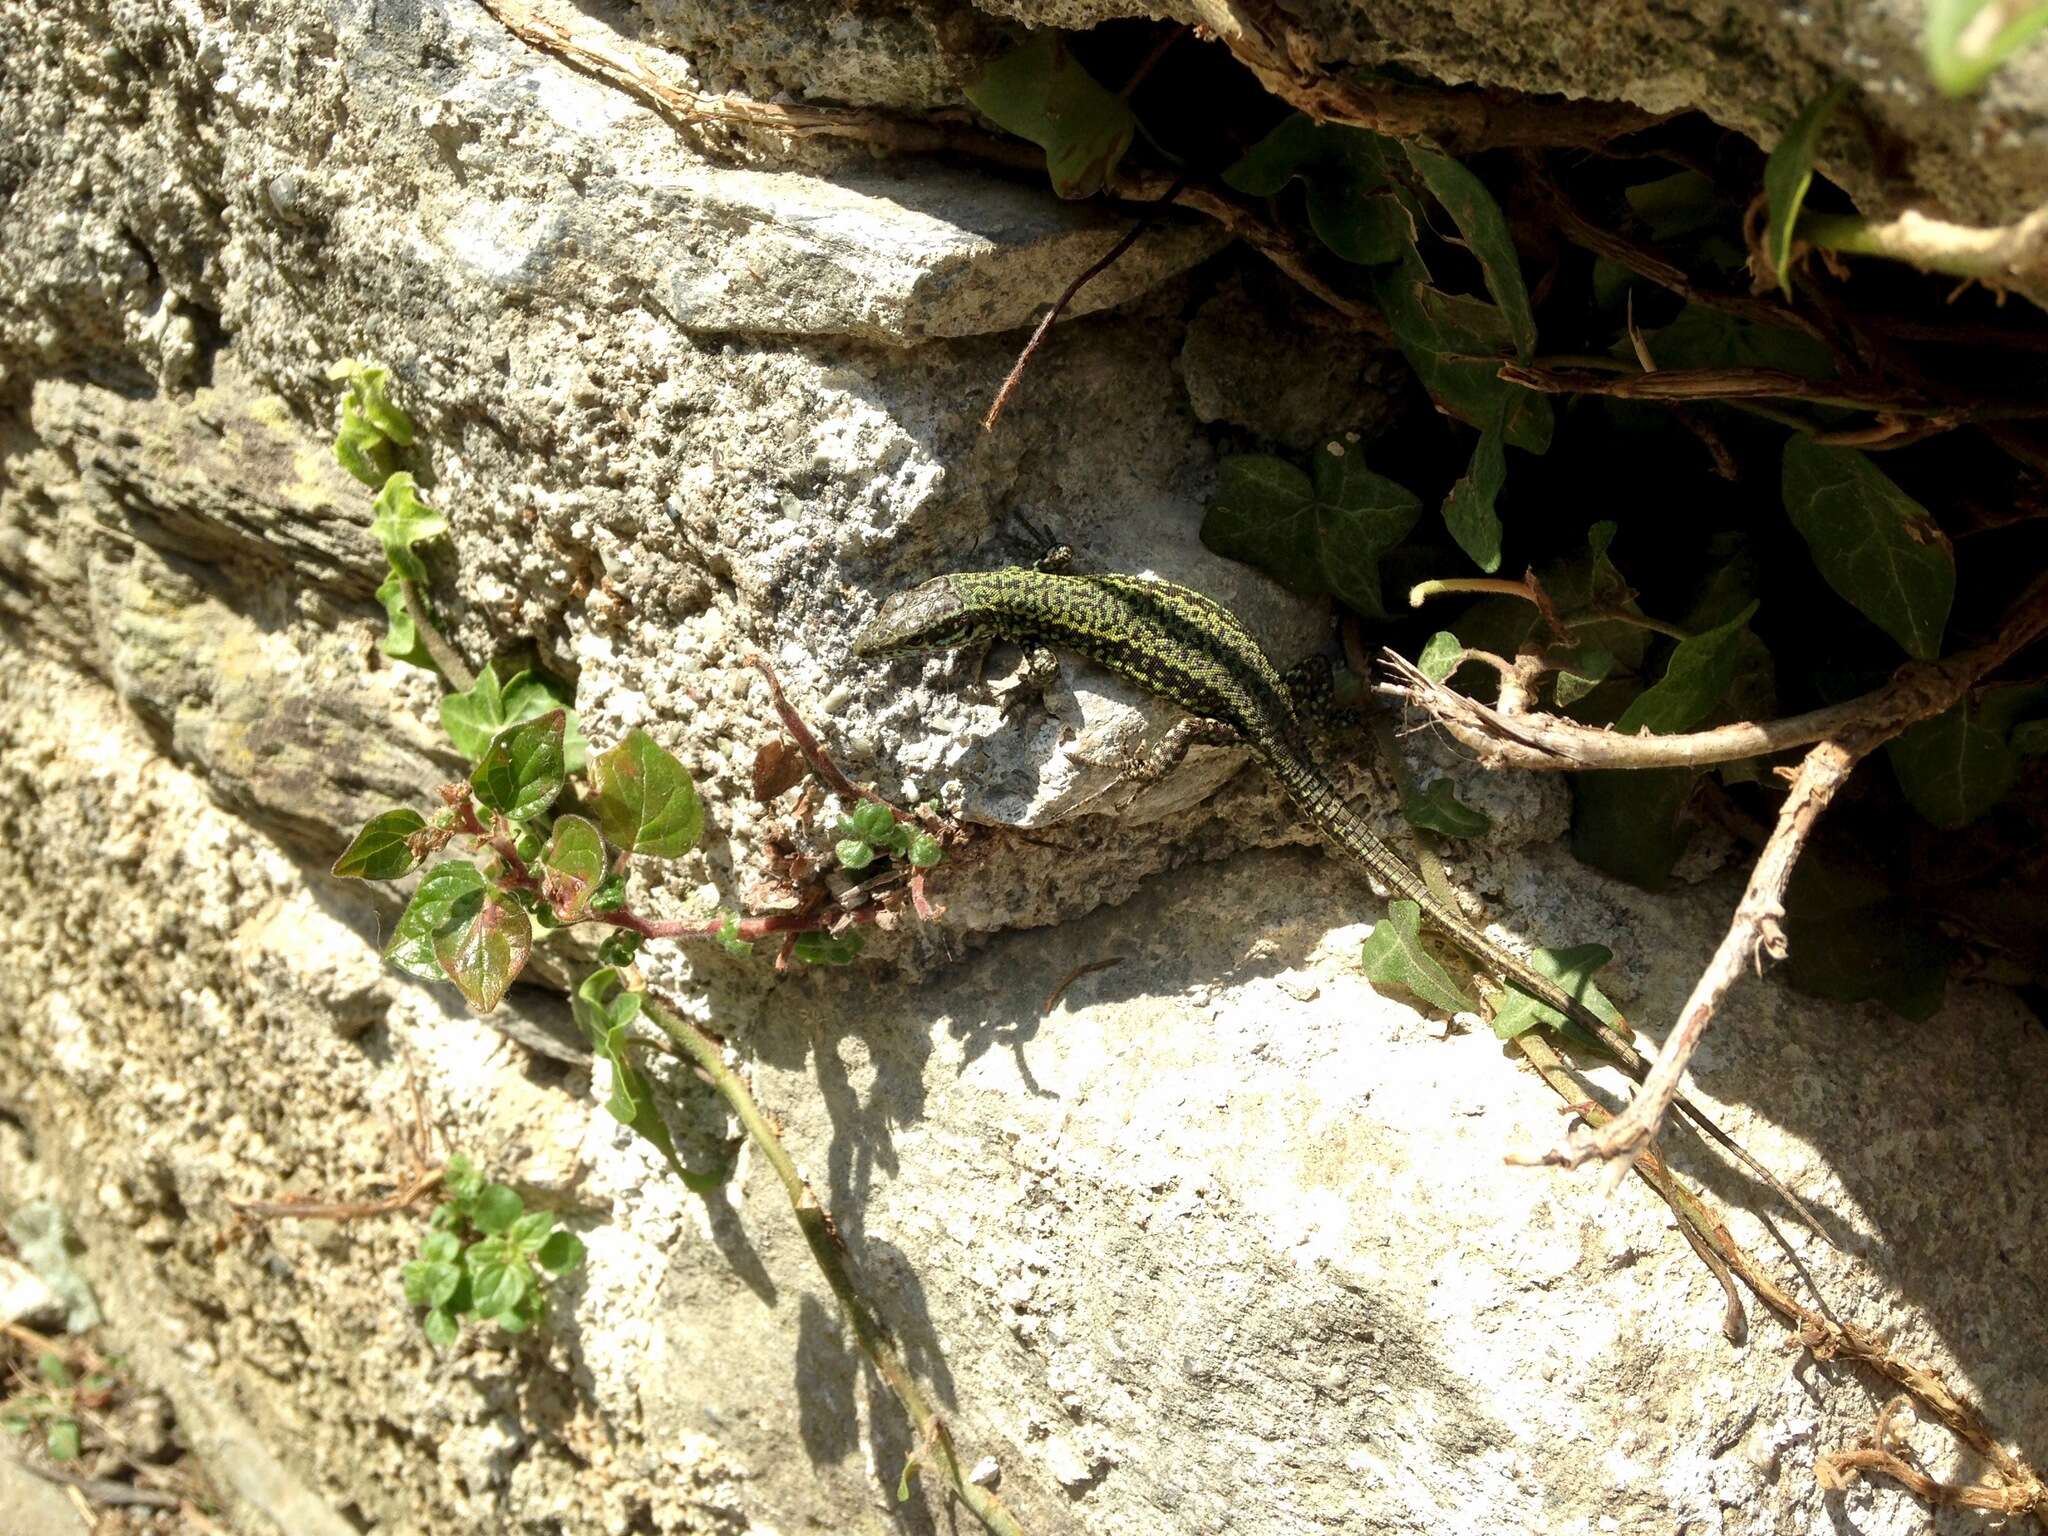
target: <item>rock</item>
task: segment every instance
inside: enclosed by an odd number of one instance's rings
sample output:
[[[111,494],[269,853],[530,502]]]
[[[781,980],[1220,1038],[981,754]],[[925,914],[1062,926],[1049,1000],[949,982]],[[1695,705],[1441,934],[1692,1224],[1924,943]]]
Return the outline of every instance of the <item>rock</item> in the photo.
[[[0,1321],[17,1324],[46,1333],[64,1328],[67,1310],[63,1299],[29,1267],[16,1259],[0,1255]]]
[[[885,592],[937,572],[1031,559],[1043,528],[1092,568],[1156,573],[1212,592],[1285,661],[1329,644],[1328,612],[1201,548],[1218,455],[1251,434],[1291,450],[1383,415],[1378,357],[1267,298],[1261,265],[1194,222],[1161,222],[1050,333],[995,433],[980,422],[1042,308],[1129,226],[1129,210],[1064,204],[1010,168],[665,118],[519,37],[473,0],[51,8],[0,0],[8,196],[0,211],[0,715],[0,1203],[62,1215],[135,1376],[167,1396],[177,1427],[246,1529],[548,1532],[878,1529],[918,1437],[858,1357],[775,1180],[693,1079],[652,1057],[694,1167],[732,1162],[729,1182],[697,1194],[605,1110],[560,987],[583,963],[558,945],[487,1021],[380,960],[403,894],[324,873],[356,826],[470,771],[438,729],[439,681],[381,657],[370,497],[330,462],[334,358],[375,354],[418,426],[417,472],[450,533],[423,549],[436,616],[468,661],[539,662],[568,682],[594,742],[643,727],[684,760],[708,808],[704,846],[635,878],[651,915],[700,917],[830,834],[750,789],[756,751],[782,734],[748,655],[763,653],[849,773],[986,829],[935,881],[945,921],[877,939],[860,967],[779,971],[704,946],[649,949],[650,984],[722,1034],[805,1170],[963,1458],[1038,1532],[1807,1528],[1846,1517],[1873,1536],[1926,1528],[1925,1509],[1889,1486],[1823,1497],[1815,1460],[1866,1435],[1880,1388],[1804,1356],[1761,1314],[1742,1348],[1721,1338],[1721,1290],[1642,1191],[1502,1162],[1557,1135],[1557,1109],[1482,1027],[1441,1028],[1362,984],[1356,954],[1379,900],[1319,853],[1239,752],[1206,752],[1126,807],[1105,796],[1177,713],[1068,658],[1044,701],[1008,697],[1016,655],[852,667],[846,643]],[[1708,1037],[1695,1077],[1712,1113],[1819,1205],[1838,1247],[1787,1237],[1836,1310],[1960,1385],[2038,1461],[2048,1350],[2029,1276],[2048,1268],[2042,1199],[2044,1039],[2007,992],[1959,985],[1941,1019],[1898,1033],[1873,1011],[1795,1001],[1775,983],[1744,985]],[[1760,0],[1573,16],[1462,1],[1259,13],[1307,67],[1389,63],[1451,79],[1705,107],[1767,140],[1837,70],[1883,85],[1859,109],[1907,140],[1901,191],[1831,138],[1827,163],[1861,193],[2002,218],[2040,187],[2038,66],[2022,59],[1971,103],[1911,99],[1908,7],[1883,3],[1793,26]],[[425,1218],[243,1224],[229,1202],[386,1189],[408,1172],[416,1090],[435,1134],[580,1232],[590,1256],[526,1339],[471,1328],[446,1355],[426,1344],[398,1279]],[[1672,1018],[1737,894],[1724,876],[1655,900],[1610,884],[1546,846],[1566,812],[1555,781],[1488,781],[1419,739],[1413,761],[1495,818],[1454,869],[1516,941],[1610,941],[1614,995],[1645,1022]],[[614,11],[705,87],[908,110],[957,107],[959,79],[1003,28],[960,12],[647,2]],[[1752,1191],[1722,1164],[1677,1138],[1668,1150],[1763,1254]],[[1041,25],[1101,14],[1067,0],[1007,10]],[[545,18],[610,34],[596,9],[546,5]],[[1386,786],[1359,775],[1366,814],[1395,826]],[[904,1520],[945,1524],[928,1475]]]

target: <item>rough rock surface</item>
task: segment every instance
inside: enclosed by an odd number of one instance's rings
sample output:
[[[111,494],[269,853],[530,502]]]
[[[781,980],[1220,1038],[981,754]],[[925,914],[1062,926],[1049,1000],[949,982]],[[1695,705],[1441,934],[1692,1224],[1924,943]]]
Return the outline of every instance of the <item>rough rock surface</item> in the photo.
[[[1366,891],[1310,850],[1230,753],[1208,753],[1119,816],[1083,814],[1172,715],[1086,668],[1067,667],[1042,704],[1005,695],[1016,657],[851,669],[844,640],[881,591],[938,568],[1018,556],[1046,524],[1092,565],[1168,574],[1214,591],[1287,657],[1324,642],[1324,614],[1207,555],[1195,538],[1222,425],[1287,444],[1383,419],[1385,362],[1282,315],[1256,371],[1230,355],[1264,273],[1198,225],[1162,225],[1054,336],[999,434],[978,425],[1032,315],[1122,227],[1011,177],[674,125],[520,42],[471,0],[236,0],[47,8],[0,0],[0,636],[0,1210],[49,1199],[67,1210],[104,1307],[253,1532],[941,1530],[944,1511],[893,1495],[912,1432],[854,1353],[773,1183],[747,1153],[715,1195],[684,1190],[608,1117],[557,992],[524,987],[488,1022],[381,966],[375,939],[392,912],[321,873],[353,826],[455,774],[428,674],[381,660],[369,499],[327,456],[330,360],[371,355],[393,366],[452,539],[430,553],[434,599],[473,658],[525,649],[568,676],[594,741],[643,725],[684,757],[713,812],[705,847],[645,891],[664,916],[742,899],[791,813],[747,794],[773,716],[746,654],[763,650],[851,770],[988,823],[1035,829],[945,885],[946,918],[855,969],[783,977],[715,951],[649,955],[653,982],[730,1037],[970,1460],[993,1456],[1005,1496],[1032,1532],[1924,1530],[1923,1507],[1887,1488],[1822,1498],[1813,1460],[1865,1433],[1882,1394],[1756,1319],[1744,1346],[1719,1336],[1720,1291],[1641,1192],[1499,1161],[1556,1133],[1552,1102],[1487,1036],[1431,1023],[1359,981]],[[1831,1305],[1968,1389],[2037,1463],[2048,1454],[2048,1194],[2013,1171],[2048,1166],[2048,1037],[2005,993],[1967,986],[1924,1028],[1750,984],[1698,1063],[1700,1093],[1737,1135],[1824,1208],[1836,1249],[1787,1229]],[[1908,8],[1888,4],[1772,31],[1725,7],[1736,60],[1679,7],[1620,7],[1598,26],[1475,6],[1388,8],[1325,29],[1333,57],[1389,57],[1445,77],[1627,96],[1763,125]],[[584,1233],[592,1258],[539,1336],[429,1349],[398,1291],[416,1222],[238,1224],[230,1199],[355,1192],[397,1172],[415,1084],[439,1133]],[[1727,914],[1726,880],[1655,901],[1598,879],[1557,853],[1558,784],[1473,784],[1499,829],[1451,872],[1528,937],[1599,933],[1619,954],[1614,990],[1641,1020],[1669,1018]],[[946,104],[983,24],[966,11],[643,5],[705,84],[910,107]],[[1944,194],[1967,152],[1984,179],[1953,211],[2012,212],[2045,96],[2020,69],[1998,85],[2013,139],[1972,143],[1949,108],[1895,122]],[[729,1128],[679,1083],[693,1144],[717,1145]],[[1734,1176],[1681,1146],[1679,1165],[1738,1202]],[[1940,1435],[1910,1431],[1934,1471],[1969,1474]],[[1314,370],[1344,381],[1327,399],[1268,387]],[[1043,1000],[1079,962],[1114,956],[1053,1008]]]

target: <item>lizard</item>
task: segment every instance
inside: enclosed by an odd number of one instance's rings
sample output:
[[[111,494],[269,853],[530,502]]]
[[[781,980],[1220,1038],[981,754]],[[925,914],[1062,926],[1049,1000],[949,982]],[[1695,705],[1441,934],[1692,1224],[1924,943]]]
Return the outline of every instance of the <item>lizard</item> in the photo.
[[[1140,773],[1154,777],[1170,769],[1196,741],[1243,744],[1260,761],[1300,814],[1329,844],[1400,898],[1415,902],[1425,917],[1494,980],[1529,995],[1590,1035],[1639,1084],[1648,1072],[1647,1060],[1587,1004],[1486,935],[1434,894],[1422,877],[1351,809],[1313,750],[1310,724],[1328,702],[1332,668],[1317,655],[1283,675],[1236,616],[1208,596],[1169,581],[1112,574],[1068,574],[1062,549],[1035,565],[941,575],[889,596],[852,643],[857,658],[883,659],[968,646],[998,638],[1073,651],[1188,712],[1146,760]],[[1817,1233],[1823,1231],[1798,1197],[1683,1095],[1676,1105],[1692,1124],[1785,1199]]]

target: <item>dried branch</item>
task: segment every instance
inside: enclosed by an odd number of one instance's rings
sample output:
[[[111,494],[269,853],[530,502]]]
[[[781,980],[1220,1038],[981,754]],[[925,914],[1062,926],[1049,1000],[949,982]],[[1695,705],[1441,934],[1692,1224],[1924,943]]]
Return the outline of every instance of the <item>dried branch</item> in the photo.
[[[1668,735],[1626,735],[1547,714],[1505,712],[1427,678],[1408,659],[1386,649],[1380,659],[1395,679],[1375,690],[1417,706],[1471,751],[1483,766],[1549,771],[1702,767],[1804,747],[1878,721],[1897,719],[1901,729],[1919,719],[1926,683],[1922,664],[1909,665],[1879,689],[1842,703],[1768,722],[1739,722],[1699,732]]]
[[[1801,216],[1794,234],[1797,240],[1813,247],[1845,254],[1876,256],[1909,264],[1921,269],[1975,280],[2000,289],[2015,289],[2039,296],[2048,285],[2048,206],[2008,225],[1983,227],[1954,224],[1909,210],[1884,221],[1812,212]]]
[[[1896,385],[1845,379],[1820,380],[1781,369],[1734,367],[1660,370],[1653,373],[1600,370],[1539,359],[1531,363],[1500,362],[1499,378],[1543,393],[1593,395],[1649,401],[1709,401],[1783,399],[1899,414],[1948,416],[1954,419],[2013,418],[2048,415],[2048,402],[2021,401],[1964,406],[1938,401]]]
[[[1077,276],[1058,297],[1035,328],[995,397],[982,423],[984,431],[992,431],[1021,382],[1022,376],[1053,326],[1082,288],[1126,253],[1162,211],[1176,200],[1184,188],[1187,177],[1175,180],[1165,193],[1151,202],[1126,233],[1103,255]]]
[[[1598,1131],[1578,1134],[1543,1156],[1543,1161],[1575,1166],[1593,1157],[1626,1160],[1642,1152],[1659,1130],[1692,1053],[1727,992],[1743,974],[1760,969],[1762,959],[1783,960],[1788,948],[1783,926],[1785,893],[1795,863],[1815,823],[1861,759],[1907,727],[1953,708],[1980,678],[2048,630],[2048,579],[2040,579],[2011,607],[1994,640],[1944,661],[1905,669],[1884,696],[1888,708],[1821,741],[1808,752],[1755,866],[1727,934],[1695,986],[1674,1033],[1626,1109]]]
[[[1848,1360],[1904,1392],[1923,1412],[1994,1466],[2005,1486],[1954,1488],[1924,1480],[1908,1466],[1904,1478],[1890,1455],[1881,1461],[1860,1450],[1819,1457],[1815,1474],[1824,1487],[1843,1487],[1856,1472],[1878,1471],[1893,1477],[1931,1504],[1952,1503],[2032,1515],[2048,1532],[2048,1487],[2002,1442],[1974,1405],[1956,1395],[1938,1375],[1893,1356],[1878,1336],[1808,1310],[1779,1285],[1733,1237],[1722,1218],[1703,1199],[1672,1174],[1652,1150],[1645,1150],[1631,1166],[1673,1209],[1688,1240],[1716,1257],[1715,1275],[1731,1272],[1771,1311],[1792,1327],[1799,1342],[1819,1360]],[[1534,1031],[1515,1040],[1540,1075],[1570,1103],[1578,1089],[1550,1044]],[[1577,1110],[1598,1131],[1613,1122],[1600,1106],[1587,1104]],[[1881,1450],[1891,1408],[1880,1419],[1878,1445]]]
[[[1417,85],[1329,73],[1320,61],[1319,37],[1294,22],[1278,0],[1197,0],[1194,11],[1270,93],[1318,120],[1365,128],[1399,139],[1429,139],[1447,153],[1462,156],[1493,147],[1572,146],[1600,150],[1617,138],[1652,127],[1676,114],[1653,114],[1628,104],[1589,100],[1548,99],[1505,90]]]
[[[885,1323],[859,1287],[850,1254],[832,1218],[791,1159],[776,1130],[738,1073],[727,1063],[724,1045],[650,997],[645,1004],[646,1015],[683,1050],[706,1080],[721,1095],[781,1181],[813,1258],[840,1306],[863,1353],[904,1410],[920,1441],[919,1458],[941,1478],[949,1490],[994,1536],[1022,1536],[1022,1527],[993,1492],[970,1482],[945,1421],[925,1395]]]
[[[1527,182],[1546,206],[1559,233],[1574,244],[1616,263],[1689,301],[1763,325],[1800,332],[1824,340],[1822,329],[1810,318],[1780,301],[1701,287],[1687,273],[1651,249],[1592,222],[1551,175],[1540,153],[1526,152],[1518,157],[1527,174]]]

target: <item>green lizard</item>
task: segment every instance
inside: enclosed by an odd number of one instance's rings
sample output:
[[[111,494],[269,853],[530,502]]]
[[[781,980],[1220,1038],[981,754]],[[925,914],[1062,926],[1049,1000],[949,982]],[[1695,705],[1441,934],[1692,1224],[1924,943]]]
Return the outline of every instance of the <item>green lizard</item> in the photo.
[[[1189,712],[1193,718],[1171,733],[1146,764],[1149,774],[1164,772],[1197,740],[1242,742],[1258,757],[1301,814],[1322,836],[1398,896],[1416,903],[1425,916],[1486,972],[1553,1009],[1595,1038],[1638,1083],[1649,1069],[1642,1055],[1587,1005],[1486,936],[1433,894],[1421,877],[1350,809],[1311,749],[1310,722],[1328,696],[1330,665],[1319,656],[1283,676],[1235,616],[1207,596],[1173,583],[1113,575],[1073,575],[1046,568],[1055,556],[1035,567],[942,575],[889,597],[853,643],[856,656],[878,658],[958,647],[999,637],[1072,650]],[[1796,1196],[1686,1099],[1677,1100],[1681,1112],[1787,1200],[1817,1231],[1821,1230]]]

